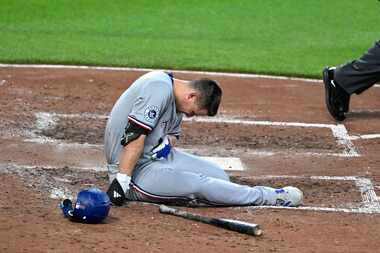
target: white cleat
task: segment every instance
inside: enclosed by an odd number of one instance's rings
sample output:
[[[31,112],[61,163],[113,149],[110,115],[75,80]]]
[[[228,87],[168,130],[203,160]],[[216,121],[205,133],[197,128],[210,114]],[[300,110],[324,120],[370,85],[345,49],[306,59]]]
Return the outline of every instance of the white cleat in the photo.
[[[299,189],[295,187],[289,186],[281,188],[275,189],[276,195],[277,193],[276,199],[277,197],[275,205],[278,206],[282,206],[295,207],[300,206],[303,202],[303,192]]]

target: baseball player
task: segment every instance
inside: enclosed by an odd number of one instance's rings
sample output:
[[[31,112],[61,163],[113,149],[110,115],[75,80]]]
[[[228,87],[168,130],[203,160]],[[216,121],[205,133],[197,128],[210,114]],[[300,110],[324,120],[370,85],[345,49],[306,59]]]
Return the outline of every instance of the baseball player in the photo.
[[[325,87],[325,100],[327,108],[332,117],[338,121],[342,121],[346,118],[345,114],[349,111],[350,96],[355,93],[359,94],[373,86],[376,83],[380,81],[380,41],[376,41],[374,46],[357,59],[337,67],[326,67],[323,71],[323,79]]]
[[[143,201],[159,203],[193,205],[203,204],[216,205],[272,205],[297,206],[301,204],[303,199],[303,193],[297,188],[288,186],[280,189],[262,186],[251,187],[234,183],[229,180],[229,176],[217,165],[201,158],[178,150],[174,146],[174,142],[180,136],[181,130],[180,126],[184,113],[188,118],[197,115],[212,116],[216,115],[221,99],[222,92],[216,81],[205,79],[187,81],[174,78],[172,74],[160,71],[153,71],[138,78],[120,97],[114,105],[107,123],[105,133],[105,149],[110,185],[107,192],[112,203],[116,205],[121,205],[127,200]]]

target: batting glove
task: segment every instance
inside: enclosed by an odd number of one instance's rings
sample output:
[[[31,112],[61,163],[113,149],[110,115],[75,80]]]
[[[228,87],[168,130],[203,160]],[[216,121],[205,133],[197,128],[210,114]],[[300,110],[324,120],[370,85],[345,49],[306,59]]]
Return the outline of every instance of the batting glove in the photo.
[[[160,139],[160,141],[158,145],[152,149],[152,159],[156,160],[160,160],[165,158],[169,155],[171,150],[171,145],[168,136],[165,136],[164,139]]]
[[[119,173],[117,173],[116,177],[112,182],[109,187],[107,194],[109,197],[112,203],[118,206],[120,206],[124,204],[126,200],[126,193],[129,189],[130,187],[131,177],[125,174]]]

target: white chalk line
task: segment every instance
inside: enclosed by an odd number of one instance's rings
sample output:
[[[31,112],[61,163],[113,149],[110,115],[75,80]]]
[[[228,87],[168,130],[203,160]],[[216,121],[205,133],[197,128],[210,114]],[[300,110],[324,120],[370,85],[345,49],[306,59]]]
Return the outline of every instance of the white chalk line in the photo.
[[[55,148],[69,148],[67,149],[76,148],[87,148],[102,149],[105,145],[97,144],[82,143],[72,142],[66,142],[62,140],[59,140],[48,137],[40,136],[36,136],[36,137],[24,139],[24,142],[27,142],[41,144],[46,144],[51,145]],[[277,151],[269,150],[271,151],[259,150],[249,150],[237,148],[232,151],[229,151],[229,156],[232,155],[244,154],[244,156],[248,156],[250,157],[254,156],[261,157],[266,157],[282,155],[287,155],[291,154],[287,151]],[[315,152],[295,152],[297,153],[292,152],[291,155],[294,156],[318,156],[323,157],[327,156],[338,157],[353,157],[343,153],[337,153],[325,152],[321,153]],[[203,152],[201,146],[196,148],[177,148],[178,150],[189,153],[195,154]],[[206,149],[203,153],[207,153]]]
[[[353,135],[349,136],[349,139],[352,140],[363,140],[376,139],[380,138],[380,134],[365,134],[363,135]]]
[[[345,147],[344,155],[351,157],[359,156],[359,153],[351,141],[356,140],[375,139],[380,138],[380,134],[353,135],[349,135],[344,125],[340,124],[339,125],[329,124],[308,123],[290,122],[255,121],[251,120],[241,120],[228,118],[224,116],[210,118],[204,117],[183,118],[183,121],[188,122],[219,123],[248,125],[273,126],[315,128],[330,128],[335,138],[336,137],[339,144]],[[57,118],[61,117],[66,118],[79,118],[98,119],[107,120],[109,116],[92,113],[70,114],[65,114],[45,112],[39,112],[35,114],[37,119],[36,127],[41,130],[52,128],[56,125]]]
[[[264,176],[255,176],[241,177],[241,179],[285,179],[289,178],[294,179],[306,179],[317,180],[340,181],[353,181],[358,188],[361,194],[362,200],[362,207],[352,208],[341,208],[319,207],[303,206],[295,208],[296,207],[284,207],[278,206],[274,207],[270,206],[258,206],[240,207],[238,208],[257,209],[270,208],[280,209],[303,210],[315,211],[334,212],[357,213],[369,214],[376,213],[380,213],[380,203],[375,191],[371,179],[355,176],[300,176],[278,175],[266,175]]]
[[[5,172],[9,170],[9,168],[12,168],[20,171],[25,170],[32,170],[38,168],[43,168],[48,170],[51,169],[51,170],[59,168],[63,168],[64,167],[47,165],[42,164],[36,165],[19,164],[13,163],[2,163],[4,164],[0,164],[0,172]],[[74,197],[73,192],[69,190],[66,186],[62,186],[58,187],[52,187],[49,193],[49,197],[53,199],[67,199],[65,198],[73,199]],[[80,167],[76,166],[69,166],[70,169],[77,170],[87,171],[106,172],[107,170],[105,165],[101,165],[103,166]],[[52,176],[54,179],[61,182],[68,182],[70,181],[57,177]]]
[[[126,67],[117,67],[97,66],[75,65],[69,65],[31,64],[10,64],[0,63],[0,67],[5,68],[35,68],[58,69],[81,69],[96,70],[119,71],[148,72],[158,70],[175,72],[176,73],[190,74],[207,75],[227,77],[246,78],[258,78],[280,80],[287,80],[302,81],[308,83],[322,83],[322,80],[318,79],[281,76],[265,75],[246,73],[217,72],[211,71],[200,71],[186,70],[158,69],[148,68]],[[380,85],[375,84],[374,87],[380,87]]]
[[[327,128],[330,128],[334,136],[338,139],[339,143],[347,147],[347,153],[355,156],[358,152],[350,141],[353,140],[367,139],[371,139],[380,138],[380,134],[354,135],[349,135],[344,125],[340,124],[339,125],[331,124],[308,123],[290,122],[283,122],[261,121],[243,120],[228,118],[224,116],[211,118],[201,117],[186,118],[182,119],[186,122],[194,122],[217,123],[251,125],[272,126],[295,127]],[[40,129],[54,127],[56,119],[60,117],[67,118],[83,118],[108,120],[108,116],[106,115],[92,113],[70,114],[51,113],[45,112],[40,112],[36,114],[37,120],[37,127]]]
[[[338,144],[342,145],[344,148],[344,152],[347,156],[352,157],[359,157],[360,155],[358,151],[350,139],[346,127],[342,124],[338,124],[340,125],[334,125],[330,128],[334,136],[337,140]]]
[[[268,206],[259,206],[231,207],[234,209],[277,209],[300,210],[322,212],[338,212],[360,214],[373,214],[380,213],[380,207],[379,200],[374,190],[374,188],[370,179],[354,176],[309,176],[268,175],[262,176],[241,177],[241,179],[284,179],[288,178],[297,179],[305,179],[309,178],[314,180],[345,181],[354,181],[361,193],[364,207],[350,208],[317,207],[308,206],[294,207]],[[0,164],[0,171],[6,171],[9,166],[19,170],[40,168],[42,167],[48,169],[57,169],[57,167],[45,165],[34,166],[17,164],[13,163],[6,164]],[[73,198],[73,193],[65,187],[63,188],[53,188],[50,192],[50,197],[56,199]],[[87,167],[70,166],[70,169],[79,170],[86,170],[102,172],[108,171],[105,166],[95,167],[97,166]]]
[[[264,157],[277,156],[281,155],[286,156],[290,155],[293,157],[300,156],[298,157],[311,156],[318,156],[323,157],[327,156],[340,157],[351,157],[346,154],[342,153],[322,152],[292,152],[280,150],[260,150],[252,149],[248,150],[244,148],[234,148],[234,150],[228,150],[228,153],[236,155],[238,154],[243,155],[246,157],[253,157],[251,156]],[[206,153],[211,149],[207,148],[203,148],[199,146],[195,147],[197,148],[179,148],[179,150],[181,150],[185,152],[196,154],[197,153]],[[220,147],[218,147],[218,151],[219,150],[223,149]]]
[[[231,119],[224,117],[208,119],[206,118],[199,118],[183,119],[186,121],[208,122],[254,125],[280,126],[291,127],[305,127],[326,128],[330,128],[333,132],[334,136],[338,137],[338,142],[342,142],[342,144],[345,148],[344,152],[340,153],[322,152],[324,153],[314,152],[299,152],[291,153],[295,156],[324,156],[347,157],[355,157],[360,156],[350,141],[351,137],[347,135],[347,132],[344,127],[331,124],[318,124],[308,123],[286,122],[255,121]],[[77,114],[65,114],[42,112],[36,113],[36,128],[39,130],[45,130],[54,127],[59,117],[70,118],[84,118],[101,119],[105,120],[109,117],[105,115],[87,113]],[[75,148],[94,148],[98,149],[103,148],[104,145],[84,143],[66,142],[62,140],[59,140],[44,136],[41,136],[32,132],[27,134],[30,138],[25,139],[24,142],[29,142],[43,144],[51,144],[57,147],[68,148],[72,147]],[[245,155],[262,156],[270,156],[282,154],[286,155],[289,152],[268,150],[239,150],[237,149],[235,153],[244,153]],[[194,149],[181,149],[195,153],[198,151]]]
[[[337,140],[338,144],[344,146],[343,155],[336,155],[333,153],[334,156],[352,157],[359,157],[360,155],[354,145],[351,141],[347,131],[344,125],[325,124],[311,123],[289,122],[256,121],[252,120],[243,120],[230,118],[221,116],[223,117],[200,117],[184,118],[184,122],[194,122],[217,123],[248,125],[271,126],[291,127],[314,128],[327,128],[331,130],[333,135]],[[109,117],[107,115],[93,114],[89,113],[75,114],[64,114],[44,112],[40,112],[35,114],[37,119],[36,127],[41,130],[44,128],[54,126],[55,122],[59,117],[68,118],[84,118],[101,119],[105,120]],[[309,154],[314,154],[312,153],[306,153]]]
[[[350,139],[347,131],[344,125],[340,124],[339,125],[329,124],[308,123],[292,122],[281,122],[263,121],[243,120],[233,119],[222,117],[211,118],[201,117],[197,117],[183,120],[188,121],[213,123],[241,124],[244,125],[250,125],[273,126],[293,127],[312,128],[329,128],[332,132],[333,136],[337,139],[338,144],[343,146],[344,150],[343,152],[345,156],[350,157],[359,157],[360,155],[358,151]]]
[[[237,207],[237,209],[246,209],[250,210],[261,209],[274,209],[295,210],[315,211],[316,212],[333,212],[344,213],[363,214],[376,214],[380,213],[380,210],[376,210],[365,208],[339,208],[319,207],[304,206],[296,207],[290,207],[270,206],[251,206],[247,207]]]
[[[65,141],[43,136],[33,136],[35,137],[24,139],[23,141],[25,142],[41,144],[50,144],[55,146],[53,147],[64,148],[69,148],[67,149],[74,148],[87,148],[102,149],[104,145],[98,144],[83,143],[73,142],[65,142]]]
[[[359,157],[360,155],[358,151],[353,144],[350,139],[347,131],[344,125],[323,124],[313,123],[288,122],[257,121],[247,120],[230,119],[223,117],[210,118],[200,117],[195,117],[197,118],[183,119],[186,121],[214,123],[221,123],[234,124],[249,125],[272,126],[294,127],[311,128],[329,128],[332,132],[333,136],[337,139],[338,144],[344,147],[343,155],[349,157]]]
[[[43,121],[47,121],[49,122],[58,120],[56,119],[59,118],[77,118],[96,119],[100,119],[104,120],[108,119],[108,116],[107,115],[92,113],[86,113],[68,114],[51,112],[39,112],[35,114],[37,119],[39,119]]]
[[[19,164],[12,162],[10,163],[4,163],[0,164],[0,171],[3,170],[4,170],[8,167],[12,167],[18,169],[33,169],[37,168],[52,169],[56,169],[61,167],[59,166],[54,166],[46,164],[31,165],[25,164]],[[104,172],[108,171],[107,170],[105,163],[104,165],[98,166],[92,166],[88,167],[80,166],[68,166],[70,169],[87,171]],[[62,168],[64,167],[62,166],[61,166]]]
[[[360,114],[371,113],[375,114],[376,113],[380,113],[380,109],[353,109],[349,111],[348,114]]]
[[[194,122],[215,123],[237,124],[246,125],[250,125],[271,126],[295,127],[299,127],[322,128],[331,128],[336,125],[330,124],[306,123],[292,122],[281,122],[265,121],[247,120],[235,119],[227,117],[220,116],[218,117],[212,117],[214,118],[206,117],[199,117],[185,118],[182,120],[189,122]]]
[[[293,127],[314,128],[329,128],[332,132],[333,136],[337,139],[338,144],[343,146],[344,150],[343,152],[346,156],[351,157],[356,157],[360,156],[358,151],[354,145],[351,141],[347,131],[343,124],[336,125],[332,124],[305,123],[293,122],[281,122],[263,121],[243,120],[233,119],[222,117],[211,118],[201,117],[197,117],[183,120],[188,121],[213,123],[241,124],[244,125],[250,125],[273,126]]]
[[[35,64],[0,64],[0,67],[7,68],[34,68],[57,69],[74,69],[95,70],[118,71],[148,72],[157,70],[168,71],[176,73],[188,74],[207,75],[227,77],[244,78],[256,78],[286,80],[291,80],[307,82],[312,83],[320,83],[323,81],[316,79],[302,78],[281,76],[261,75],[257,74],[241,73],[216,72],[210,71],[201,71],[183,70],[161,69],[145,68],[123,67],[115,67],[95,66],[73,65],[57,65]]]

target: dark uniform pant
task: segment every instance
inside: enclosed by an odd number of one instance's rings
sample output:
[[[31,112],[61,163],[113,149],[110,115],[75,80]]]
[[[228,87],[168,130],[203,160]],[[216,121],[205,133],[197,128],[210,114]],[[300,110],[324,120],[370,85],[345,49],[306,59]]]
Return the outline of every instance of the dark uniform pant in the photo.
[[[371,48],[359,58],[348,63],[341,65],[337,67],[334,73],[334,81],[338,83],[347,93],[352,94],[354,93],[359,94],[371,87],[376,83],[380,81],[380,41],[377,41],[372,48]]]

